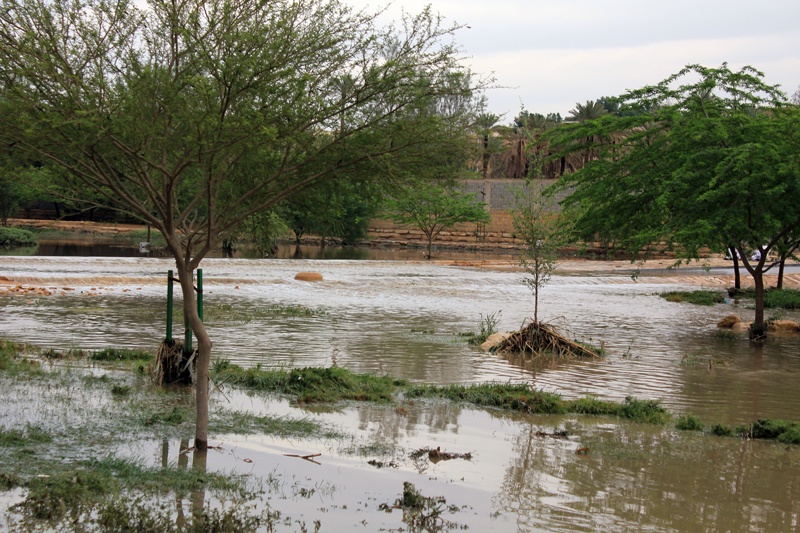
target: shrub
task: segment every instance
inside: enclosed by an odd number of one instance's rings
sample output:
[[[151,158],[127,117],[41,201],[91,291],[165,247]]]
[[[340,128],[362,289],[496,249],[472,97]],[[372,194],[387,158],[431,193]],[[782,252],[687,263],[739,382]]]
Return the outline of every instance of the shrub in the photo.
[[[702,422],[697,418],[693,415],[689,414],[685,414],[678,417],[675,425],[676,429],[680,430],[691,431],[701,431],[704,426]]]
[[[30,231],[17,228],[0,227],[0,246],[14,247],[25,246],[34,246],[38,244],[38,240],[35,234]]]

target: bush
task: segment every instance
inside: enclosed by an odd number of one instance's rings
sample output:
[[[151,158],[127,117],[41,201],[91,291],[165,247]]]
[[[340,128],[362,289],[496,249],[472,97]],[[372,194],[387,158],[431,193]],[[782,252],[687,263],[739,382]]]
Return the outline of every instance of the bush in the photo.
[[[691,431],[702,431],[704,425],[696,416],[689,414],[679,416],[677,420],[675,425],[676,429],[680,430]]]
[[[30,231],[17,228],[0,227],[0,246],[12,247],[27,246],[33,246],[38,244],[38,240],[35,234]]]
[[[714,435],[727,437],[733,435],[733,430],[728,426],[721,424],[716,424],[711,427],[711,433]]]

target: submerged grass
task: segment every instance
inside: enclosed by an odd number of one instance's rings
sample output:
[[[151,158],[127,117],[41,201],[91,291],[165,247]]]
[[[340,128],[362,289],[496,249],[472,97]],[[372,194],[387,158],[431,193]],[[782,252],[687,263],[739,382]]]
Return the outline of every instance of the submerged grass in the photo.
[[[695,291],[667,291],[660,293],[660,296],[670,302],[685,302],[697,305],[712,306],[716,304],[724,303],[725,299],[724,293],[717,291],[697,290]]]
[[[494,407],[536,414],[584,414],[616,417],[638,422],[657,424],[664,424],[671,418],[666,409],[656,401],[644,400],[628,397],[621,403],[601,400],[591,396],[573,400],[565,400],[559,395],[531,389],[527,384],[479,384],[466,386],[460,385],[439,386],[429,385],[412,385],[406,389],[406,398],[445,398],[453,401],[464,402],[483,407]]]
[[[89,353],[89,359],[95,361],[107,361],[111,362],[126,361],[152,361],[154,357],[152,352],[143,350],[117,349],[113,348],[105,348],[105,349]]]

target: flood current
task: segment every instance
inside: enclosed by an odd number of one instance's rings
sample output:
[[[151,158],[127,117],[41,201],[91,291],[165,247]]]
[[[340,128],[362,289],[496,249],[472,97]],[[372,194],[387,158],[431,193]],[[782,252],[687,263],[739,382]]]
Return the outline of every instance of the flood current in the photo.
[[[517,330],[533,313],[533,299],[519,271],[421,261],[398,261],[211,258],[203,261],[206,324],[214,343],[213,356],[244,365],[296,367],[337,365],[353,371],[389,375],[425,383],[521,382],[571,398],[589,395],[619,401],[629,396],[660,401],[674,413],[691,413],[703,420],[738,426],[764,417],[800,420],[800,340],[784,336],[756,346],[743,335],[719,335],[715,324],[725,315],[738,314],[748,321],[754,312],[745,300],[705,307],[669,302],[657,295],[664,290],[699,288],[708,274],[693,269],[691,282],[679,273],[642,270],[638,277],[606,271],[556,274],[541,291],[539,316],[575,338],[606,347],[606,358],[538,367],[470,347],[462,334],[477,331],[483,317],[494,315],[501,331]],[[472,461],[386,471],[380,481],[362,459],[346,458],[331,445],[321,446],[332,458],[323,466],[290,463],[291,476],[325,479],[338,488],[325,497],[323,524],[354,528],[361,518],[340,508],[395,495],[401,479],[413,479],[424,492],[445,493],[449,502],[469,506],[455,521],[485,531],[797,531],[800,524],[800,448],[587,418],[550,418],[494,413],[454,406],[412,406],[405,416],[380,406],[350,406],[324,413],[279,402],[265,404],[244,395],[239,399],[251,409],[319,417],[364,432],[364,440],[394,443],[410,449],[435,444],[476,455]],[[7,257],[0,257],[0,274],[20,285],[47,287],[53,295],[0,295],[0,337],[63,350],[113,347],[154,349],[165,336],[166,276],[173,264],[169,259],[132,257]],[[275,454],[296,448],[297,443],[240,437],[235,448],[275,468]],[[567,428],[573,439],[542,439],[540,429]],[[288,501],[281,503],[311,519],[315,504]],[[398,527],[392,519],[366,512],[370,527]],[[312,283],[293,279],[301,271],[321,272],[324,281]],[[221,454],[215,467],[232,468],[237,454]],[[580,445],[598,451],[585,457],[574,452]],[[800,320],[796,311],[786,317]]]

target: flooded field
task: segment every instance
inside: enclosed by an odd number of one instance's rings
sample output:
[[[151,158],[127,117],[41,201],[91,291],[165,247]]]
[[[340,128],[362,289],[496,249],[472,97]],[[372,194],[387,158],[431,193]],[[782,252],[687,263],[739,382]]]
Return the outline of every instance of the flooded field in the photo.
[[[752,314],[745,301],[702,307],[668,302],[656,294],[666,290],[694,288],[717,273],[691,271],[692,279],[671,273],[643,270],[635,282],[627,273],[600,272],[557,275],[542,291],[540,316],[586,341],[606,346],[606,359],[541,369],[469,347],[461,333],[477,331],[482,316],[499,312],[500,330],[516,330],[532,312],[532,299],[518,272],[413,261],[289,260],[210,259],[203,262],[207,324],[214,343],[214,356],[246,366],[342,366],[352,371],[385,374],[425,383],[521,382],[568,397],[594,396],[619,401],[628,396],[659,400],[674,413],[692,413],[708,423],[747,424],[760,417],[800,420],[800,341],[795,337],[779,338],[757,347],[742,336],[716,334],[716,321],[735,312],[748,321]],[[323,530],[397,531],[403,525],[399,511],[387,513],[377,507],[398,497],[404,481],[412,481],[425,495],[442,496],[458,508],[447,519],[476,531],[797,531],[800,521],[800,448],[592,418],[527,416],[470,409],[446,403],[422,402],[396,408],[371,405],[312,408],[230,391],[212,398],[218,406],[234,404],[239,409],[320,420],[355,435],[356,442],[211,435],[224,449],[209,456],[209,469],[242,471],[281,480],[282,491],[270,492],[269,501],[309,524],[320,519]],[[52,295],[0,295],[0,337],[63,350],[113,347],[154,349],[164,336],[166,273],[173,263],[159,258],[0,257],[0,274],[17,284],[48,288]],[[145,461],[178,460],[176,440],[163,449],[163,442],[144,442],[120,451]],[[473,453],[472,461],[421,462],[409,458],[411,450],[438,446],[448,451]],[[316,284],[293,280],[297,271],[320,271],[325,280]],[[321,453],[320,465],[282,455]],[[3,425],[19,423],[12,409],[0,416]],[[547,437],[556,428],[567,431],[568,438]],[[378,470],[369,460],[395,464]],[[296,523],[284,530],[300,531]]]

